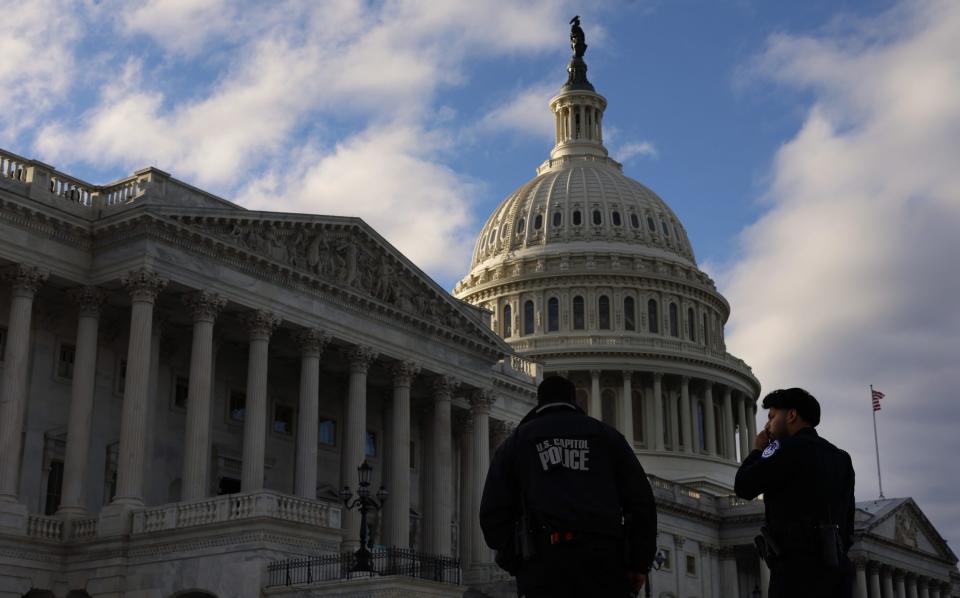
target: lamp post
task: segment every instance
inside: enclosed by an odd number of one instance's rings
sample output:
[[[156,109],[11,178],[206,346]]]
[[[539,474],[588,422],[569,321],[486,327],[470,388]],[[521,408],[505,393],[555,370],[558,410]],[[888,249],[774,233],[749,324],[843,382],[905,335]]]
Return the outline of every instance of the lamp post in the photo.
[[[356,563],[352,571],[372,572],[371,559],[371,553],[368,546],[369,542],[369,536],[367,526],[367,512],[372,508],[378,510],[382,509],[388,494],[386,489],[382,484],[376,494],[376,499],[370,496],[370,481],[372,468],[365,459],[358,469],[359,484],[358,484],[356,498],[351,501],[353,494],[348,486],[344,486],[340,494],[346,509],[358,509],[360,513],[360,546],[355,553]]]
[[[652,565],[652,570],[656,570],[660,569],[666,560],[666,558],[662,551],[658,550],[654,558]],[[645,598],[651,598],[651,589],[652,571],[651,571],[647,578],[644,589],[645,591]]]

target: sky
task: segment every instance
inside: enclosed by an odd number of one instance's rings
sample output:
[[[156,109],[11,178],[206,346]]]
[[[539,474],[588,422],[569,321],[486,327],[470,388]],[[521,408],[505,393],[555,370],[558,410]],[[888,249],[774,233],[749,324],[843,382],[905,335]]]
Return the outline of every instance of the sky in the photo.
[[[47,163],[92,183],[104,183],[150,165],[251,209],[360,216],[448,290],[467,272],[475,236],[499,202],[532,177],[552,146],[553,122],[546,103],[565,80],[570,17],[579,13],[586,35],[589,78],[609,103],[604,120],[606,146],[628,175],[651,187],[673,208],[687,229],[700,264],[733,306],[726,330],[728,350],[750,363],[765,390],[802,385],[821,400],[824,414],[821,433],[852,454],[860,501],[878,495],[869,384],[887,393],[877,419],[885,496],[912,497],[954,548],[960,545],[958,390],[960,386],[960,267],[960,3],[951,0],[762,2],[758,0],[570,2],[566,0],[252,2],[217,0],[0,1],[0,147]]]

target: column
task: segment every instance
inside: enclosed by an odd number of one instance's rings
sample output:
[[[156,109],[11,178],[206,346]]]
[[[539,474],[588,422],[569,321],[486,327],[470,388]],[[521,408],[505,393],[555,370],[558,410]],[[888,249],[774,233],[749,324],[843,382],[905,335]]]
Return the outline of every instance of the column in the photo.
[[[348,352],[349,370],[349,380],[343,448],[341,455],[341,484],[355,490],[358,480],[358,468],[365,459],[365,447],[367,430],[366,413],[367,373],[371,364],[378,356],[371,348],[363,346],[355,346]],[[359,548],[359,513],[355,510],[347,510],[342,514],[343,529],[347,531],[342,545],[342,550],[354,550]]]
[[[122,282],[130,294],[132,303],[127,364],[121,418],[121,431],[117,480],[117,491],[113,504],[136,507],[143,506],[143,485],[145,442],[148,420],[149,377],[151,360],[151,347],[154,305],[157,296],[169,281],[144,267],[122,278]]]
[[[319,412],[318,414],[320,360],[323,351],[331,338],[319,329],[303,329],[296,334],[295,340],[300,350],[301,361],[299,405],[298,411],[295,482],[295,495],[316,500]]]
[[[69,411],[61,501],[56,515],[67,517],[78,517],[86,514],[84,483],[89,450],[95,387],[95,376],[98,342],[98,332],[100,309],[105,299],[105,293],[96,287],[88,286],[67,291],[68,298],[78,309],[78,323],[76,341],[76,353]]]
[[[623,378],[623,385],[622,394],[620,398],[620,407],[618,411],[619,427],[621,432],[625,437],[629,446],[632,448],[634,441],[633,416],[632,371],[625,370],[622,372]]]
[[[721,428],[723,431],[723,438],[721,439],[726,458],[736,461],[737,457],[737,452],[734,447],[733,426],[733,397],[731,396],[733,392],[728,385],[723,391],[723,424]]]
[[[881,596],[880,573],[878,564],[873,563],[869,571],[870,594],[871,598],[880,598]]]
[[[473,564],[493,562],[490,553],[484,541],[478,517],[483,488],[489,467],[489,415],[496,398],[492,390],[484,389],[473,393],[470,397],[473,431],[473,443],[472,460],[468,474],[471,478],[472,495],[469,503],[469,510],[465,515],[468,519],[472,542],[471,556]]]
[[[746,397],[738,393],[737,408],[737,419],[739,431],[740,443],[740,461],[742,462],[749,453],[752,446],[753,438],[748,438],[747,421],[745,405]]]
[[[866,567],[866,562],[858,559],[854,564],[856,570],[854,584],[854,591],[853,598],[868,598],[867,590]]]
[[[919,598],[930,598],[929,585],[929,579],[922,577],[918,580]],[[875,595],[879,596],[879,592]]]
[[[763,559],[759,559],[760,584],[761,598],[768,598],[770,581],[770,571],[766,563]]]
[[[744,397],[744,401],[748,401],[747,406],[748,424],[747,424],[749,443],[748,449],[752,449],[752,444],[757,435],[757,414],[758,412],[756,402],[752,399],[748,397]]]
[[[906,583],[907,589],[907,598],[918,598],[917,577],[914,573],[909,573],[907,577]]]
[[[721,584],[722,590],[721,595],[725,597],[733,597],[740,596],[738,578],[736,557],[732,548],[721,549]],[[674,558],[674,567],[681,567],[679,558]]]
[[[264,485],[264,468],[268,410],[267,386],[268,370],[269,339],[281,320],[269,311],[259,310],[247,317],[246,322],[249,334],[248,365],[242,462],[241,488],[244,492],[262,489]]]
[[[0,398],[0,502],[18,502],[20,461],[21,456],[29,374],[30,328],[33,300],[40,287],[48,278],[49,273],[33,266],[15,265],[5,271],[2,278],[12,286],[4,365]]]
[[[671,388],[668,392],[669,402],[668,418],[670,427],[671,449],[675,452],[680,451],[679,442],[679,421],[680,417],[679,408],[679,394],[676,390]]]
[[[602,420],[602,406],[600,392],[600,370],[591,370],[591,390],[589,402],[589,415],[598,420]]]
[[[881,583],[884,598],[894,598],[893,585],[893,571],[885,566],[881,573]]]
[[[653,373],[653,380],[654,432],[654,450],[661,451],[665,450],[664,433],[664,419],[662,389],[662,374],[658,373]]]
[[[894,586],[895,594],[894,594],[896,598],[906,598],[905,576],[905,572],[902,570],[896,570],[893,575],[894,579]]]
[[[941,587],[939,583],[935,580],[930,583],[929,588],[929,598],[941,598]]]
[[[472,476],[472,463],[475,459],[474,455],[475,447],[474,439],[473,418],[471,410],[458,410],[452,413],[452,427],[455,449],[459,448],[459,480],[454,479],[454,489],[459,484],[460,488],[458,509],[459,513],[458,522],[458,541],[452,545],[461,561],[461,567],[466,569],[474,565],[473,550],[473,533],[471,511],[473,503],[474,487],[474,480]]]
[[[691,404],[689,390],[689,384],[690,378],[682,375],[681,379],[680,410],[683,444],[682,448],[683,452],[688,453],[692,452],[694,443],[693,440],[691,420]]]
[[[417,364],[408,361],[394,363],[391,368],[393,379],[393,391],[391,427],[391,449],[389,453],[390,480],[389,497],[385,507],[384,534],[388,547],[409,548],[409,522],[411,485],[410,480],[410,448],[411,407],[410,390],[412,382],[420,369]]]
[[[189,378],[184,449],[184,468],[182,478],[181,499],[186,501],[207,497],[209,483],[208,474],[210,458],[210,435],[211,387],[214,322],[219,312],[226,303],[225,299],[212,292],[200,291],[184,297],[184,303],[193,313],[193,335]]]
[[[434,465],[431,469],[432,513],[428,514],[428,533],[430,540],[430,550],[436,554],[451,555],[451,528],[453,508],[452,475],[451,399],[451,395],[459,384],[451,377],[440,376],[433,381],[433,415],[432,419],[433,455]]]
[[[704,392],[704,418],[706,452],[710,456],[716,456],[717,452],[716,443],[716,430],[715,411],[713,395],[713,383],[709,381],[705,381]]]

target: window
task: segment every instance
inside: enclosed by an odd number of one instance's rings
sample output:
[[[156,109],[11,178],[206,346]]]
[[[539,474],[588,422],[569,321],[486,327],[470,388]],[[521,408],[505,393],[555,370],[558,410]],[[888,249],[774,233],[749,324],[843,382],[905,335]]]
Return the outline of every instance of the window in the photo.
[[[636,331],[635,300],[631,297],[624,297],[624,326],[625,330],[632,331]]]
[[[656,229],[654,221],[652,217],[648,215],[647,220],[647,222],[648,228],[650,232],[656,232]]]
[[[698,441],[697,444],[699,449],[702,451],[706,450],[705,433],[705,411],[703,402],[699,401],[695,401],[696,409],[696,425]]]
[[[709,345],[709,333],[708,318],[706,313],[704,313],[703,318],[703,327],[702,332],[704,345]]]
[[[640,225],[639,218],[637,214],[633,213],[630,217],[632,228],[637,229]]]
[[[179,375],[175,376],[173,395],[173,406],[178,409],[185,409],[187,404],[189,389],[189,381],[187,377]]]
[[[642,394],[638,391],[632,391],[632,397],[633,437],[635,441],[643,442],[645,437],[644,430],[644,404]]]
[[[672,567],[671,551],[667,549],[661,548],[660,551],[663,555],[664,559],[661,569],[670,571]]]
[[[662,230],[665,237],[669,237],[669,229],[668,229],[666,221],[662,220],[661,219]]]
[[[598,302],[598,311],[599,329],[610,330],[610,302],[609,297],[605,295],[600,295]]]
[[[512,333],[512,311],[511,306],[508,304],[503,307],[503,320],[502,324],[503,328],[503,338],[510,338]]]
[[[330,447],[335,447],[337,444],[337,424],[335,419],[321,416],[319,419],[318,430],[319,445]]]
[[[125,385],[125,379],[127,371],[127,358],[119,358],[116,371],[115,388],[115,392],[121,395],[124,393]]]
[[[548,300],[548,332],[555,332],[559,330],[559,301],[557,297],[553,297]]]
[[[679,240],[681,237],[679,230],[676,224],[674,224],[673,227],[675,237]]]
[[[231,421],[238,422],[243,422],[245,418],[245,410],[246,396],[245,392],[241,390],[231,389],[229,395],[228,416]]]
[[[520,218],[517,224],[517,231],[516,231],[518,234],[523,233],[525,225],[525,220],[522,218]]]
[[[416,447],[415,442],[411,440],[409,444],[409,466],[411,470],[416,470]]]
[[[689,575],[696,575],[696,559],[694,555],[686,554],[686,573]]]
[[[622,223],[620,214],[617,210],[612,213],[612,221],[615,226],[621,226]]]
[[[580,226],[582,222],[581,211],[577,210],[573,212],[573,225],[578,226]]]
[[[688,332],[688,337],[691,342],[696,342],[696,322],[693,308],[688,308],[687,317],[689,329]]]
[[[562,213],[560,212],[554,212],[553,215],[553,227],[557,227],[561,226],[562,222]]]
[[[539,230],[542,228],[543,224],[543,218],[542,214],[537,214],[535,218],[534,225],[535,230]]]
[[[606,389],[601,394],[601,418],[603,422],[615,427],[617,414],[616,409],[616,395],[614,391],[610,389]]]
[[[0,327],[0,362],[4,361],[5,355],[5,348],[7,336],[7,328],[3,327]]]
[[[378,447],[377,436],[374,431],[367,430],[365,446],[365,457],[374,458],[378,456]]]
[[[293,436],[294,414],[294,408],[286,404],[275,403],[272,427],[273,432],[282,435]]]
[[[58,460],[54,460],[50,462],[50,468],[47,477],[47,482],[45,502],[45,515],[51,515],[55,514],[60,504],[61,499],[64,467],[63,461]]]
[[[64,379],[72,379],[73,374],[76,351],[75,345],[66,343],[60,343],[58,353],[57,369],[56,371],[57,377]]]
[[[582,296],[577,296],[573,298],[573,328],[576,330],[582,330],[585,328],[584,307],[584,300]]]
[[[650,299],[647,306],[648,312],[649,331],[655,334],[659,332],[658,319],[658,308],[656,300]]]
[[[527,300],[524,304],[524,329],[523,331],[524,335],[529,335],[534,333],[535,313],[534,304],[532,300]]]
[[[222,477],[219,482],[218,489],[218,495],[232,494],[241,492],[241,482],[239,479],[227,477]]]
[[[598,210],[594,210],[592,216],[594,226],[595,225],[600,225],[602,222],[602,216],[600,211]]]
[[[671,336],[675,337],[679,337],[679,332],[678,309],[676,303],[670,303],[669,308],[669,318],[670,332]]]

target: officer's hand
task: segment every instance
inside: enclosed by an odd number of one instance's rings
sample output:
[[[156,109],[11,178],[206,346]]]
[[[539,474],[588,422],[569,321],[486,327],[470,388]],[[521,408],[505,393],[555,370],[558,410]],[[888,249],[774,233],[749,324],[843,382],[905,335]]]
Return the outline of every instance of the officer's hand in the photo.
[[[630,587],[633,593],[636,594],[642,589],[646,581],[646,575],[641,573],[633,572],[628,572],[627,575]]]
[[[754,441],[753,448],[756,450],[763,450],[770,444],[771,440],[768,432],[765,428],[758,433],[758,434]]]

